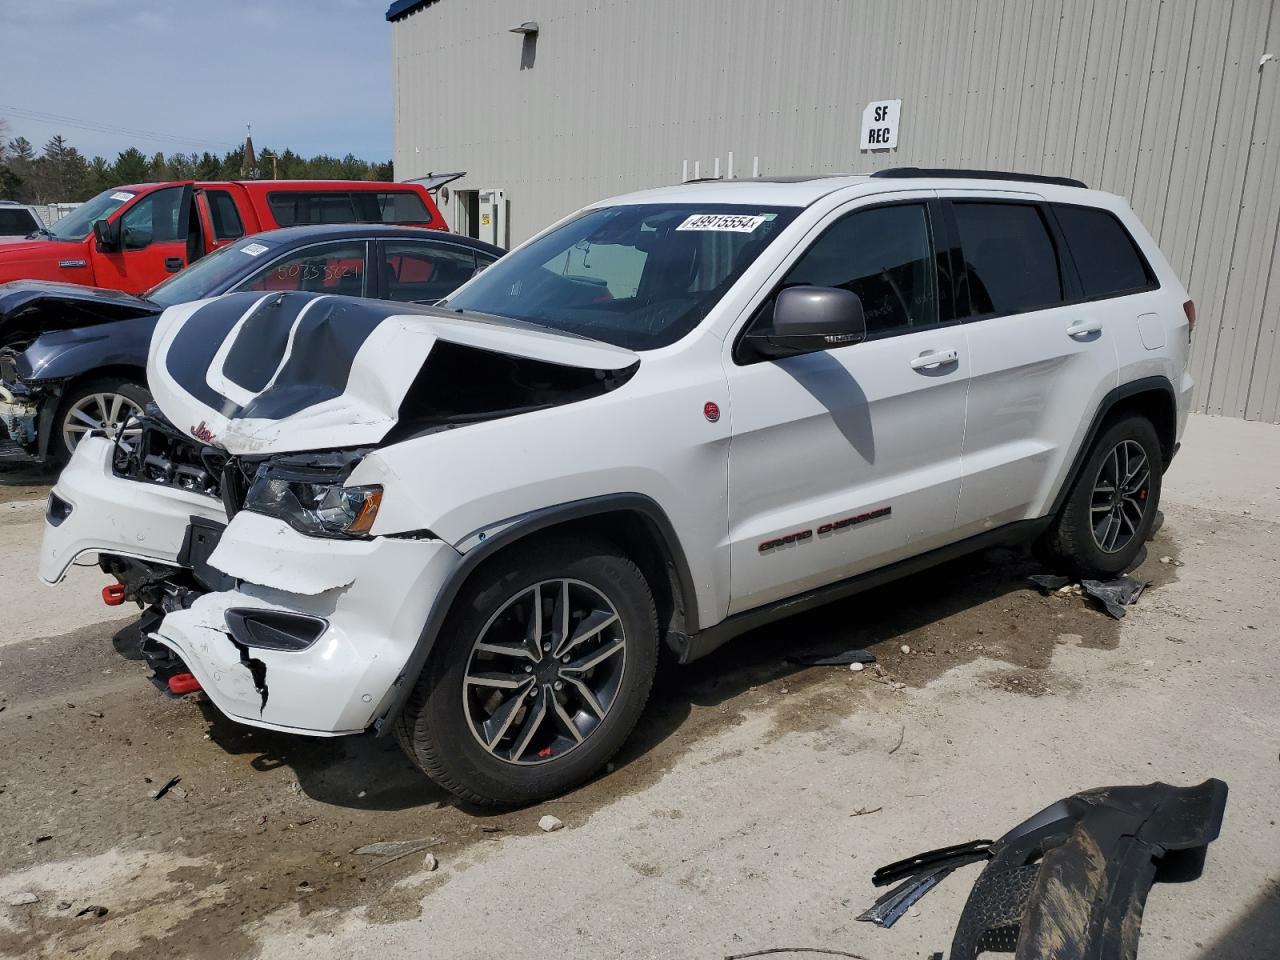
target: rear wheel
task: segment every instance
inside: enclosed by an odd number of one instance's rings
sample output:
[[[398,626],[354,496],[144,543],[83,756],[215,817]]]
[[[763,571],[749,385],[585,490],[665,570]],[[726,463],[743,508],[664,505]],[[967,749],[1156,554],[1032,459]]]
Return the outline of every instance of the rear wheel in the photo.
[[[440,785],[468,801],[486,805],[522,805],[562,793],[596,773],[631,734],[652,688],[658,649],[654,600],[640,570],[614,547],[601,541],[567,540],[516,550],[480,570],[459,596],[407,706],[397,722],[398,741],[418,766]]]
[[[1158,512],[1163,466],[1162,451],[1153,425],[1143,416],[1129,416],[1112,423],[1100,436],[1047,536],[1047,546],[1055,559],[1078,575],[1092,577],[1114,577],[1131,568],[1140,556]]]
[[[51,458],[65,464],[79,442],[96,430],[113,439],[130,418],[141,414],[151,397],[145,388],[135,382],[121,378],[105,378],[73,386],[64,398],[54,423],[54,433],[49,444]],[[141,434],[141,426],[124,428],[122,439],[126,444]]]

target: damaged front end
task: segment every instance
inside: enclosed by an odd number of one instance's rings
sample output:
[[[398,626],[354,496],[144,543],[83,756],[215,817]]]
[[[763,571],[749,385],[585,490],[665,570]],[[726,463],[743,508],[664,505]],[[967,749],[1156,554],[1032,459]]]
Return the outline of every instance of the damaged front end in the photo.
[[[30,457],[39,458],[44,454],[39,441],[42,433],[47,434],[60,392],[60,385],[51,386],[29,382],[19,374],[17,354],[11,349],[0,350],[0,427],[3,431],[2,435],[18,446]]]
[[[630,352],[525,326],[461,318],[439,311],[305,294],[246,294],[172,308],[160,319],[147,366],[155,403],[142,419],[140,435],[127,446],[94,436],[81,443],[53,491],[41,576],[54,584],[81,553],[96,552],[103,570],[118,579],[117,595],[143,605],[142,642],[160,676],[189,671],[221,712],[246,724],[325,736],[362,732],[386,711],[444,583],[461,562],[459,551],[424,528],[385,521],[384,500],[410,500],[414,478],[383,471],[362,480],[383,447],[426,435],[599,395],[625,382],[638,361]]]

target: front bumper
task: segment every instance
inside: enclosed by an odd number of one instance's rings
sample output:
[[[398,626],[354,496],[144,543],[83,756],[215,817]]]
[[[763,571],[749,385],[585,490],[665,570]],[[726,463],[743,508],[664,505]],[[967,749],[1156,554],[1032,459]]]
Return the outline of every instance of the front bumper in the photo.
[[[326,736],[362,732],[391,700],[395,682],[415,646],[443,583],[462,558],[451,546],[439,540],[378,537],[365,540],[328,540],[304,536],[276,519],[242,511],[230,520],[208,562],[236,580],[235,589],[202,594],[189,608],[168,612],[149,636],[180,656],[216,706],[231,718],[254,726]],[[111,466],[112,443],[92,436],[80,444],[53,489],[54,506],[46,520],[40,575],[47,584],[58,583],[76,557],[91,553],[128,557],[181,569],[179,558],[193,516],[226,523],[223,504],[201,494],[114,476]],[[225,615],[229,609],[282,611],[322,619],[326,625],[316,641],[302,650],[263,649],[235,639]]]
[[[113,442],[105,438],[89,436],[80,443],[56,482],[50,496],[70,505],[70,511],[58,524],[49,519],[45,523],[39,574],[46,584],[60,583],[70,565],[80,556],[91,553],[105,553],[176,566],[192,515],[225,524],[226,514],[221,502],[201,494],[117,477],[112,470]]]
[[[391,697],[394,685],[416,643],[441,586],[461,558],[451,546],[440,541],[380,538],[358,541],[325,540],[301,535],[279,520],[242,511],[231,521],[209,563],[240,581],[237,589],[200,596],[190,608],[168,614],[151,636],[181,657],[217,707],[232,718],[258,727],[328,736],[363,732]],[[283,611],[323,619],[328,625],[315,642],[303,650],[276,650],[246,645],[233,637],[225,614],[232,608]]]

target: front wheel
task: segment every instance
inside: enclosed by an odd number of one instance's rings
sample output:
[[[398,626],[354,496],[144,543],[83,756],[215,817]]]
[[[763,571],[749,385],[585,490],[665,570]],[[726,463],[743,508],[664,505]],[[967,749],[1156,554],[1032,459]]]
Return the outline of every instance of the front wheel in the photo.
[[[1072,572],[1084,577],[1113,578],[1130,569],[1139,558],[1157,515],[1164,459],[1155,429],[1147,418],[1131,415],[1110,425],[1097,440],[1086,464],[1074,484],[1063,507],[1046,537],[1050,553]]]
[[[73,386],[64,397],[54,424],[54,433],[49,442],[49,454],[57,463],[66,463],[80,441],[95,430],[113,439],[130,418],[140,415],[151,397],[146,388],[132,381],[118,378],[105,378]],[[126,444],[141,433],[141,426],[126,427],[120,437]]]
[[[603,766],[635,728],[652,686],[658,651],[655,606],[648,586],[637,566],[607,543],[591,540],[565,540],[516,549],[481,569],[458,597],[416,687],[396,725],[398,740],[411,758],[433,780],[465,800],[484,805],[520,805],[554,796],[583,782]]]

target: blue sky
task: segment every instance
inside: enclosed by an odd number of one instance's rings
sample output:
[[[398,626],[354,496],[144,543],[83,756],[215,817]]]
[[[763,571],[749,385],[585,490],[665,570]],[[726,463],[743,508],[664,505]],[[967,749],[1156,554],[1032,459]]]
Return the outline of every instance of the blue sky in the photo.
[[[7,121],[9,137],[23,135],[38,147],[58,132],[88,156],[100,154],[110,159],[132,144],[149,154],[229,149],[243,140],[246,122],[251,122],[255,146],[290,147],[303,154],[351,152],[364,159],[387,160],[391,153],[390,25],[383,19],[389,0],[19,0],[3,0],[0,52],[0,117]],[[108,129],[88,129],[28,114],[56,115]],[[173,138],[145,138],[124,128]]]

